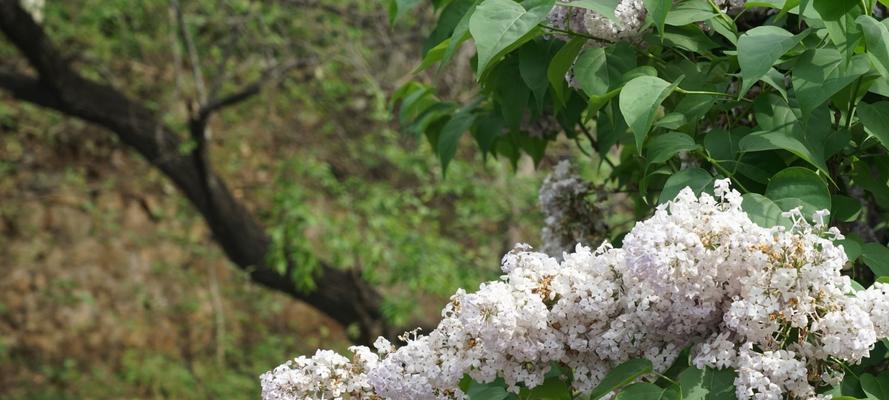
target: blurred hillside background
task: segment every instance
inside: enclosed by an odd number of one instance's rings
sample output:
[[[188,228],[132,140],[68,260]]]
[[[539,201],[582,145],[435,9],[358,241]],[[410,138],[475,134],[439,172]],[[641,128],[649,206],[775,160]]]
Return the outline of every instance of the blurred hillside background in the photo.
[[[265,83],[258,94],[218,112],[209,122],[208,152],[211,163],[233,194],[266,226],[279,257],[296,257],[305,264],[321,262],[358,270],[384,294],[383,312],[394,326],[435,319],[442,300],[458,287],[472,287],[497,275],[500,256],[518,240],[537,244],[541,222],[535,198],[549,160],[539,169],[522,159],[516,168],[503,160],[485,160],[463,145],[445,177],[426,140],[401,132],[386,103],[390,93],[409,78],[436,82],[447,98],[466,99],[472,78],[466,65],[437,73],[411,77],[432,20],[430,10],[416,9],[392,28],[384,6],[372,0],[225,0],[55,0],[32,12],[64,57],[83,76],[112,87],[147,106],[183,137],[182,153],[196,145],[185,134],[192,106],[215,92],[233,91],[268,72],[273,60],[297,60]],[[356,333],[294,298],[255,284],[226,258],[202,218],[166,177],[104,128],[18,100],[0,89],[0,399],[128,398],[242,399],[258,397],[258,375],[286,359],[322,347],[345,348]],[[6,37],[0,36],[0,68],[33,72],[27,61]]]

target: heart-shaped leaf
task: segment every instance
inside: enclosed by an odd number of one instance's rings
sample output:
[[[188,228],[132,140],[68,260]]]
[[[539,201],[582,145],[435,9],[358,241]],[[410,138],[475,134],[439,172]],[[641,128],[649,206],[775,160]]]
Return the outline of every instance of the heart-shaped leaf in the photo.
[[[476,7],[469,21],[469,30],[475,41],[478,55],[477,73],[480,78],[497,59],[510,50],[533,38],[533,33],[536,29],[538,24],[545,19],[554,4],[554,0],[533,0],[525,2],[527,9],[520,4],[512,0],[485,0]]]
[[[638,359],[632,359],[621,364],[609,371],[596,388],[590,393],[589,400],[597,400],[609,393],[615,390],[631,383],[640,377],[653,371],[653,365],[649,360],[640,358]]]
[[[673,91],[675,85],[657,77],[645,75],[637,77],[626,83],[619,96],[619,103],[621,112],[635,137],[637,148],[641,155],[642,146],[650,130],[659,106]]]
[[[738,61],[740,66],[743,83],[739,95],[743,96],[755,83],[768,73],[770,68],[786,53],[793,48],[807,35],[808,31],[795,35],[779,27],[773,26],[759,26],[748,31],[741,36],[738,41]]]
[[[787,211],[797,207],[802,207],[802,212],[805,217],[811,217],[817,210],[831,210],[831,198],[827,184],[813,171],[802,167],[791,167],[781,171],[771,179],[764,195],[776,203],[782,210]]]

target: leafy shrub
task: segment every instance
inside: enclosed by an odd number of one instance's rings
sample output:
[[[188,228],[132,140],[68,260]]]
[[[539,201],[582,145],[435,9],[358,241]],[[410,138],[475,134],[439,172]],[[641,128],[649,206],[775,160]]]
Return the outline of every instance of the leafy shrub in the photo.
[[[358,347],[353,361],[321,352],[316,359],[301,358],[264,376],[266,399],[309,393],[357,397],[502,399],[507,398],[597,399],[615,391],[620,398],[827,398],[835,396],[886,398],[883,337],[884,277],[889,275],[889,252],[884,221],[889,204],[889,129],[882,120],[889,110],[889,29],[883,0],[769,0],[765,1],[672,0],[455,0],[432,2],[440,14],[418,70],[449,63],[466,40],[473,39],[478,96],[466,103],[439,98],[434,87],[412,81],[393,95],[404,131],[428,139],[446,170],[466,132],[484,154],[516,161],[523,153],[541,161],[549,144],[567,137],[609,173],[608,190],[630,194],[640,218],[656,213],[629,232],[612,232],[617,248],[569,255],[560,267],[542,255],[531,255],[530,277],[514,276],[509,257],[522,257],[523,252],[507,254],[504,281],[484,284],[476,294],[457,293],[443,312],[444,320],[429,336],[409,336],[407,345],[394,351],[384,342],[378,346],[379,357]],[[551,280],[571,269],[570,260],[578,258],[593,278],[621,282],[610,294],[648,317],[629,318],[620,312],[592,318],[595,307],[569,322],[588,321],[578,341],[616,341],[611,347],[595,347],[584,361],[572,341],[547,342],[546,333],[561,332],[562,324],[548,325],[562,296],[549,297]],[[338,381],[348,387],[302,385],[288,386],[309,364],[318,372],[320,362],[351,377]],[[693,191],[704,205],[715,193],[737,219],[683,211]],[[698,291],[712,283],[697,274],[711,271],[720,300],[708,304]],[[389,6],[394,21],[420,2],[392,0]],[[571,292],[580,304],[588,300],[601,308],[607,296]],[[677,236],[677,225],[701,230],[690,243]],[[681,329],[705,314],[712,328]],[[595,269],[613,254],[617,267]],[[724,178],[741,191],[728,196]],[[645,347],[659,333],[662,344]],[[647,289],[650,297],[631,295]],[[637,230],[649,233],[641,243]],[[686,252],[703,247],[699,256]],[[748,232],[760,232],[752,242]],[[674,279],[689,278],[688,286]]]
[[[715,198],[706,193],[697,198],[689,187],[629,232],[621,249],[605,243],[596,250],[578,245],[576,252],[565,254],[563,262],[520,246],[504,256],[501,280],[483,284],[474,294],[459,289],[442,311],[442,321],[429,335],[405,334],[406,344],[397,349],[383,337],[375,342],[376,353],[363,346],[351,347],[352,359],[321,349],[312,358],[298,357],[261,376],[264,399],[331,398],[443,399],[502,399],[512,393],[522,398],[597,399],[618,389],[622,398],[661,397],[825,398],[841,393],[844,375],[870,355],[879,339],[889,336],[889,286],[882,283],[858,291],[841,271],[848,260],[842,247],[834,242],[843,238],[836,227],[826,227],[826,210],[814,213],[814,226],[805,221],[799,207],[782,215],[793,220],[791,227],[764,228],[753,222],[741,208],[741,194],[728,188],[728,179],[715,182]],[[850,373],[852,380],[872,375]]]

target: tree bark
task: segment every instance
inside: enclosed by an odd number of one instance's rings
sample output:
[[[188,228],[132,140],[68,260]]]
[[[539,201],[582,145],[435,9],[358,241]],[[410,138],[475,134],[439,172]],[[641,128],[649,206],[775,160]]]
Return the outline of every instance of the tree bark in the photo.
[[[215,240],[234,264],[246,271],[254,282],[306,302],[345,326],[356,324],[361,328],[360,342],[369,343],[375,336],[390,334],[380,310],[382,298],[379,292],[360,277],[358,271],[335,268],[323,262],[315,279],[316,289],[308,293],[298,290],[290,276],[290,269],[280,272],[267,265],[266,256],[270,241],[263,228],[247,209],[235,199],[224,183],[201,157],[180,153],[180,138],[150,110],[112,87],[84,78],[69,66],[41,28],[19,4],[17,0],[0,0],[0,29],[10,42],[17,47],[37,73],[37,78],[20,73],[0,71],[0,86],[14,97],[88,121],[114,132],[121,141],[135,150],[170,179],[204,218]]]

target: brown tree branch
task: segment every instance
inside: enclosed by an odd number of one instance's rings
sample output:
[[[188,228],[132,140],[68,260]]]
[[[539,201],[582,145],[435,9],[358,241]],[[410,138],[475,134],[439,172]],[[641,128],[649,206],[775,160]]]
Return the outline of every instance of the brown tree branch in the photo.
[[[290,60],[290,61],[279,64],[264,70],[260,77],[235,92],[220,98],[215,99],[211,99],[201,108],[197,114],[197,119],[205,121],[215,112],[244,101],[261,92],[264,87],[272,82],[277,80],[293,69],[309,65],[310,63],[304,60]]]
[[[0,71],[0,86],[16,98],[58,111],[90,122],[110,130],[169,178],[204,218],[217,242],[231,261],[246,272],[254,282],[306,302],[344,325],[358,324],[361,329],[361,342],[368,342],[377,335],[390,333],[380,310],[382,299],[378,291],[351,271],[339,269],[323,263],[315,279],[316,289],[308,294],[299,290],[290,277],[290,269],[280,272],[273,269],[266,263],[266,254],[270,241],[264,230],[252,215],[231,193],[223,181],[205,164],[198,162],[192,155],[180,154],[180,138],[148,108],[113,88],[85,78],[72,70],[42,30],[16,0],[0,0],[0,29],[10,42],[15,45],[37,72],[38,78],[19,73]]]

